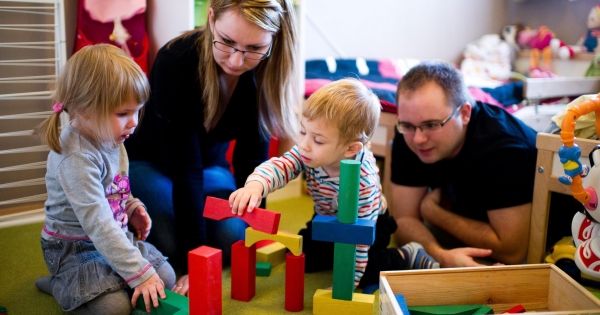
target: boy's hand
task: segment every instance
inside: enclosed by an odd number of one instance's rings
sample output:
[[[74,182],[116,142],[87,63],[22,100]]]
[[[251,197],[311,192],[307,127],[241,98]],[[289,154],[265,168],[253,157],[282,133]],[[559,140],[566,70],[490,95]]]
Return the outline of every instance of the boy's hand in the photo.
[[[237,190],[231,194],[229,199],[229,203],[232,209],[232,213],[235,214],[242,215],[245,208],[248,207],[248,212],[252,212],[254,208],[260,205],[262,198],[263,186],[260,182],[256,181],[249,181],[244,187]]]
[[[144,207],[139,205],[132,213],[129,222],[131,226],[136,234],[138,239],[145,241],[149,234],[152,222]]]
[[[135,288],[131,301],[133,308],[135,308],[137,299],[142,294],[146,308],[146,310],[149,314],[151,311],[150,303],[152,300],[152,303],[155,308],[159,306],[158,294],[161,299],[165,299],[166,295],[164,291],[164,283],[156,273]]]

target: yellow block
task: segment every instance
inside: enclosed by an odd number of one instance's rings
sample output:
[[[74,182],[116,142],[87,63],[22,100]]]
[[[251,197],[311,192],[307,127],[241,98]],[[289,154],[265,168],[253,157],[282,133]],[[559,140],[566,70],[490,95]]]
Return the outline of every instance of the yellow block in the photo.
[[[295,256],[302,254],[302,236],[294,234],[279,231],[277,234],[270,234],[255,230],[250,227],[246,228],[245,241],[245,246],[248,247],[252,246],[255,243],[262,240],[272,240],[280,243],[287,247]]]
[[[317,315],[320,314],[367,314],[369,315],[373,314],[373,305],[374,307],[375,295],[367,294],[354,293],[353,296],[352,301],[333,299],[331,290],[327,290],[317,289],[313,297],[313,314]]]
[[[256,250],[256,262],[269,262],[273,267],[286,261],[286,247],[277,242],[267,245]]]

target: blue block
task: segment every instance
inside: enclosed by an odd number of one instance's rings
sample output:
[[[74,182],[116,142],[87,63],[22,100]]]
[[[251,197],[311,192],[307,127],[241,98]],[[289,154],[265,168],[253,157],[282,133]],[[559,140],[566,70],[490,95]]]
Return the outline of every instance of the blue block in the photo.
[[[404,315],[410,315],[410,313],[407,306],[404,298],[402,294],[395,294],[395,297],[399,305],[401,310]]]
[[[312,222],[312,239],[317,240],[338,243],[352,244],[371,245],[374,243],[375,237],[375,220],[366,220],[358,219],[356,223],[348,224],[339,222],[335,216],[330,216],[316,215]]]
[[[379,284],[377,283],[375,284],[368,285],[363,289],[362,293],[365,294],[374,294],[379,288]]]

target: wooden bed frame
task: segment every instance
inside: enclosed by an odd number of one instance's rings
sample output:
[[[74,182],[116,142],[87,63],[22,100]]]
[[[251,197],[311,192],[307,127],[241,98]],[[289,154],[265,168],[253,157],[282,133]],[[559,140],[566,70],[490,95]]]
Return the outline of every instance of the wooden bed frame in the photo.
[[[565,173],[558,157],[558,151],[562,144],[561,140],[559,135],[548,134],[544,133],[538,133],[536,142],[536,146],[538,150],[533,200],[532,205],[529,238],[529,245],[527,257],[527,263],[541,263],[546,250],[546,238],[548,230],[548,224],[551,192],[555,192],[564,194],[571,195],[571,191],[570,186],[564,185],[558,181],[558,177]],[[589,165],[589,161],[588,154],[600,141],[585,139],[576,139],[575,142],[582,150],[581,163]],[[585,177],[583,181],[585,186]]]

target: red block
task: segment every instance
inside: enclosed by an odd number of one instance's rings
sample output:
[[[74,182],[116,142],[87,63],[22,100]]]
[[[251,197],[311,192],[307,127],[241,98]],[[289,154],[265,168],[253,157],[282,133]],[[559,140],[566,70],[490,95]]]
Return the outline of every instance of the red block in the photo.
[[[525,313],[526,310],[525,309],[522,305],[519,304],[501,313],[504,314],[508,314],[521,313]]]
[[[222,251],[205,245],[193,250],[188,253],[189,289],[188,298],[189,296],[189,308],[190,314],[198,315],[211,314],[222,314]]]
[[[233,244],[231,248],[231,299],[247,302],[255,296],[256,280],[256,247],[254,243],[251,247],[245,247],[245,241],[241,240]]]
[[[271,234],[276,234],[279,229],[279,225],[281,214],[277,212],[254,207],[253,212],[249,213],[246,209],[242,215],[233,214],[228,201],[223,199],[208,196],[206,199],[204,211],[204,217],[219,220],[225,220],[231,218],[239,218],[246,222],[255,230]]]
[[[299,312],[303,310],[304,292],[304,281],[305,259],[305,254],[303,253],[298,256],[294,256],[290,251],[286,255],[286,271],[285,294],[285,309],[290,312]]]

